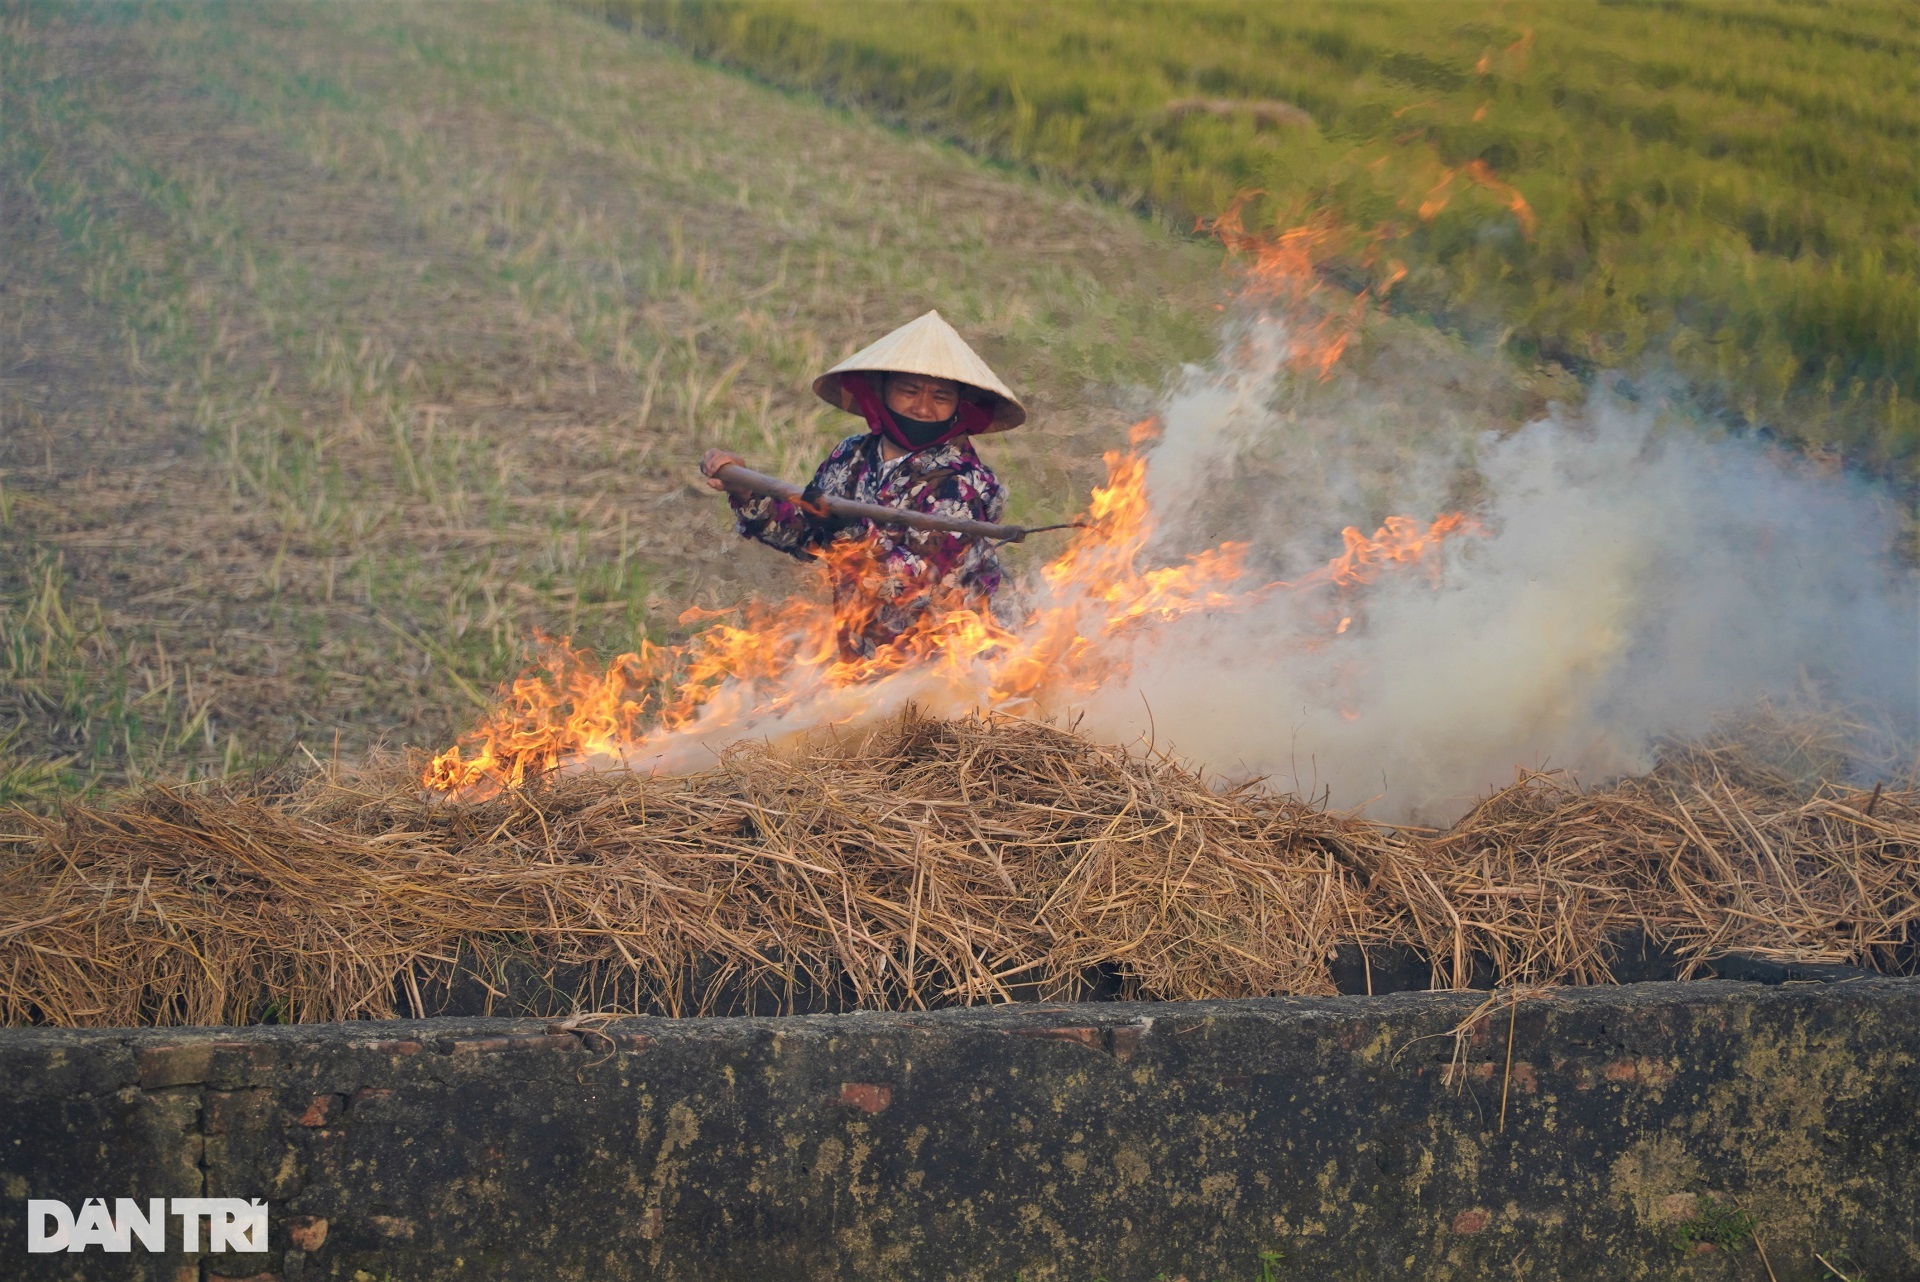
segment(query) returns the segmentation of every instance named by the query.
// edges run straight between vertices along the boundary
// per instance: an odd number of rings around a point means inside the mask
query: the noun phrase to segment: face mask
[[[916,419],[892,410],[891,416],[908,444],[915,450],[931,445],[953,430],[958,413],[941,420],[932,421]]]

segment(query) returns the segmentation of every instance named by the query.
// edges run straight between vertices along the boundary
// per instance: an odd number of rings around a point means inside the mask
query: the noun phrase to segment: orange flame
[[[1446,538],[1463,532],[1482,533],[1479,524],[1460,512],[1444,515],[1424,527],[1415,519],[1391,515],[1370,539],[1350,525],[1341,531],[1346,550],[1321,569],[1288,586],[1301,587],[1324,581],[1343,586],[1371,584],[1389,566],[1423,562]],[[1440,569],[1438,561],[1427,562],[1436,575]]]
[[[1126,674],[1133,635],[1193,612],[1240,609],[1270,592],[1330,585],[1348,595],[1395,567],[1424,562],[1439,573],[1433,553],[1448,537],[1478,528],[1459,513],[1423,525],[1407,517],[1390,517],[1370,538],[1348,527],[1341,554],[1300,580],[1245,587],[1247,544],[1227,542],[1173,565],[1145,565],[1155,526],[1147,491],[1147,448],[1161,435],[1157,420],[1135,425],[1126,450],[1106,454],[1107,482],[1090,494],[1089,522],[1037,576],[1035,609],[1016,624],[1004,623],[960,597],[924,599],[915,625],[868,657],[845,657],[840,638],[866,633],[880,605],[879,591],[839,592],[839,608],[808,595],[718,613],[689,608],[680,624],[707,624],[678,646],[646,644],[603,665],[563,640],[540,637],[540,663],[506,687],[484,722],[430,761],[421,782],[432,790],[486,797],[567,765],[659,759],[673,747],[714,735],[739,737],[793,714],[799,725],[828,724],[855,715],[890,679],[912,679],[915,697],[942,696],[964,706],[1030,710],[1055,705]],[[1243,219],[1248,191],[1208,226],[1245,268],[1242,298],[1289,313],[1289,363],[1325,378],[1356,335],[1368,307],[1407,273],[1392,261],[1382,282],[1338,306],[1324,304],[1318,266],[1334,253],[1354,253],[1369,268],[1384,234],[1364,237],[1321,217],[1272,237],[1247,231]],[[871,542],[832,543],[818,556],[819,569],[829,582],[887,586]],[[1357,613],[1343,607],[1327,619],[1329,638],[1347,634]],[[1470,165],[1465,172],[1484,186],[1498,181]]]
[[[1393,568],[1424,562],[1439,573],[1433,553],[1447,538],[1478,528],[1458,513],[1427,524],[1392,516],[1370,537],[1346,528],[1343,553],[1298,581],[1245,586],[1247,544],[1227,542],[1173,565],[1146,565],[1155,525],[1147,491],[1147,447],[1159,438],[1160,424],[1152,419],[1133,427],[1127,449],[1106,454],[1107,482],[1090,494],[1089,521],[1032,584],[1038,604],[1018,623],[1003,622],[959,597],[924,599],[915,625],[868,657],[845,657],[840,638],[865,633],[879,607],[878,591],[839,592],[839,608],[808,595],[716,613],[691,608],[680,616],[681,625],[706,624],[679,645],[646,644],[603,665],[563,640],[540,637],[540,662],[505,688],[484,722],[432,759],[421,779],[426,788],[478,797],[516,788],[542,773],[571,765],[663,760],[675,748],[750,734],[791,717],[796,726],[830,724],[857,715],[891,680],[912,681],[911,696],[966,706],[1031,711],[1058,705],[1126,674],[1135,635],[1193,612],[1241,609],[1269,592],[1330,585],[1347,597]],[[1271,238],[1247,231],[1242,219],[1248,191],[1209,226],[1245,269],[1242,298],[1290,313],[1290,364],[1326,377],[1354,337],[1371,302],[1407,273],[1393,261],[1380,284],[1335,307],[1324,304],[1318,268],[1332,253],[1353,252],[1369,268],[1383,235],[1363,236],[1321,217]],[[871,542],[829,544],[817,561],[826,580],[886,585]],[[1328,640],[1348,633],[1358,611],[1340,607],[1326,621]]]
[[[1325,380],[1358,333],[1370,308],[1408,273],[1397,261],[1384,281],[1362,289],[1346,303],[1330,307],[1321,301],[1327,291],[1320,278],[1321,266],[1336,255],[1346,254],[1370,268],[1387,233],[1364,234],[1345,227],[1323,212],[1273,237],[1247,230],[1243,212],[1260,190],[1240,191],[1220,215],[1197,225],[1217,238],[1243,267],[1240,295],[1244,300],[1287,313],[1293,325],[1289,361],[1296,369],[1311,370]]]
[[[543,772],[600,758],[612,763],[655,755],[678,734],[730,729],[742,734],[805,704],[813,724],[843,719],[833,695],[866,692],[890,678],[907,674],[972,706],[1028,710],[1065,701],[1126,673],[1130,635],[1194,611],[1239,609],[1266,592],[1328,584],[1344,588],[1368,584],[1389,568],[1423,561],[1449,536],[1475,527],[1461,515],[1426,524],[1392,517],[1370,538],[1349,527],[1340,556],[1296,582],[1244,588],[1246,544],[1226,543],[1170,566],[1142,566],[1154,525],[1146,490],[1147,460],[1141,449],[1158,434],[1152,421],[1135,427],[1130,450],[1107,453],[1108,482],[1091,493],[1089,527],[1076,531],[1068,547],[1041,571],[1035,594],[1044,602],[1015,627],[960,602],[931,601],[916,626],[869,658],[842,658],[838,636],[864,624],[864,605],[835,609],[812,596],[741,607],[736,621],[711,622],[680,646],[643,645],[603,666],[565,642],[542,638],[541,664],[509,684],[484,722],[432,760],[421,779],[425,788],[480,797],[515,788]],[[833,546],[821,562],[828,576],[869,573],[873,548],[858,541]],[[689,610],[682,622],[712,619],[710,612]],[[1336,631],[1347,632],[1350,611]]]
[[[1430,221],[1447,208],[1453,198],[1455,179],[1462,177],[1499,197],[1520,224],[1525,235],[1531,237],[1537,229],[1537,218],[1526,199],[1516,188],[1497,177],[1484,161],[1476,159],[1460,167],[1442,169],[1442,175],[1417,210],[1422,221]]]
[[[1501,57],[1512,61],[1516,68],[1524,67],[1528,54],[1534,44],[1535,34],[1533,28],[1527,26],[1519,38],[1501,51]],[[1474,68],[1476,75],[1484,77],[1493,69],[1495,54],[1489,49],[1481,55]]]

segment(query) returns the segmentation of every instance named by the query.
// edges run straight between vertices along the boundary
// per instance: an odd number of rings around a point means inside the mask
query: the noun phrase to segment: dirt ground
[[[986,448],[1013,485],[1016,517],[1070,514],[1147,391],[1180,361],[1204,354],[1221,285],[1218,252],[1031,180],[713,70],[554,5],[518,1],[481,5],[0,5],[8,128],[0,142],[0,507],[7,743],[0,788],[18,794],[79,783],[395,743],[435,746],[467,721],[537,628],[615,649],[670,632],[681,608],[797,587],[796,566],[732,541],[720,503],[690,482],[690,463],[708,443],[729,443],[766,468],[800,476],[851,421],[811,401],[805,383],[840,354],[937,305],[1033,403],[1034,428]]]

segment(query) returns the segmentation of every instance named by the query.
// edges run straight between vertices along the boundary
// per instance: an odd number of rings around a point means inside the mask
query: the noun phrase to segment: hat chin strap
[[[958,401],[952,427],[937,438],[918,446],[909,440],[874,388],[872,376],[864,373],[849,373],[841,376],[841,380],[871,431],[881,434],[901,449],[912,452],[945,444],[961,436],[974,434],[992,425],[992,414],[984,408],[963,398]]]

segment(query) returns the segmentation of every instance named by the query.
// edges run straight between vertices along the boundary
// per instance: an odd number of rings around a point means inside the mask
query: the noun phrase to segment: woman
[[[970,437],[1018,427],[1027,416],[1016,397],[936,311],[931,311],[839,364],[814,382],[815,393],[830,404],[864,418],[867,428],[841,441],[818,468],[811,485],[818,493],[915,511],[999,522],[1005,507],[1005,490],[973,449]],[[991,545],[978,538],[817,516],[797,502],[731,494],[738,533],[798,557],[828,556],[844,657],[869,657],[903,633],[930,607],[985,609],[1003,574]],[[712,489],[725,489],[714,473],[740,457],[719,449],[709,450],[700,465]]]

